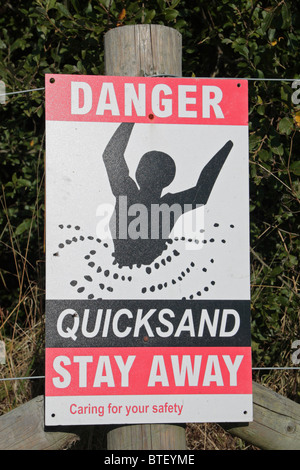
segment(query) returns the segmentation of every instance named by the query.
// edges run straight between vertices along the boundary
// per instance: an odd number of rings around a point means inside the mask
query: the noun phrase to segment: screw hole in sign
[[[54,78],[50,78],[50,83],[55,83],[55,79]]]

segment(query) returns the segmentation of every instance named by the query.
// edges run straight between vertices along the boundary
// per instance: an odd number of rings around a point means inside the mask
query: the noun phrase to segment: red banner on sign
[[[104,122],[119,122],[185,124],[230,125],[248,125],[247,80],[226,79],[165,78],[121,77],[95,76],[52,75],[46,75],[46,119],[57,121]]]
[[[251,351],[249,347],[230,347],[178,348],[174,347],[154,348],[138,348],[47,348],[46,353],[47,372],[46,377],[46,395],[52,396],[105,395],[140,395],[163,394],[251,394]]]

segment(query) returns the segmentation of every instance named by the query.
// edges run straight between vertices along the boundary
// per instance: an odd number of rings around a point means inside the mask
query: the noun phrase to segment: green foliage
[[[274,1],[242,0],[233,4],[230,0],[216,1],[159,0],[139,1],[117,0],[22,0],[17,7],[5,0],[0,8],[0,77],[6,84],[7,92],[44,87],[44,73],[104,74],[103,37],[108,30],[125,24],[148,23],[163,24],[177,29],[183,37],[183,75],[200,77],[299,78],[300,13],[292,0]],[[297,219],[299,212],[299,141],[300,107],[290,99],[297,90],[291,88],[291,82],[269,82],[251,80],[249,84],[249,101],[250,187],[253,363],[261,366],[290,365],[291,342],[300,337],[299,294],[299,243]],[[2,309],[12,311],[17,303],[20,319],[24,310],[21,300],[32,297],[32,284],[39,281],[43,261],[44,205],[44,93],[38,91],[28,94],[12,95],[0,109],[1,129],[0,135],[1,187],[0,239],[1,253],[0,277]],[[15,317],[11,316],[5,327],[8,334]]]

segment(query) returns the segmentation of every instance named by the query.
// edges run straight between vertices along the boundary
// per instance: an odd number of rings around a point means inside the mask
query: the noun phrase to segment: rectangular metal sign
[[[252,389],[250,327],[248,139],[248,92],[246,80],[220,79],[46,75],[46,360],[45,425],[206,422],[243,422],[252,420]]]

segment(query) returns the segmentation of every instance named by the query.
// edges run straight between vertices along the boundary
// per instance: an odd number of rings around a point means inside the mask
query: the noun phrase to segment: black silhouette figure
[[[216,180],[227,157],[233,145],[229,140],[206,165],[199,176],[196,186],[175,194],[168,193],[161,197],[162,190],[173,181],[176,171],[175,163],[171,157],[165,153],[157,151],[149,151],[142,156],[136,171],[136,183],[129,175],[129,170],[125,160],[124,155],[129,139],[133,129],[134,123],[122,123],[115,132],[105,149],[103,159],[113,193],[116,199],[115,211],[110,222],[110,229],[113,234],[115,262],[120,266],[147,265],[151,264],[167,247],[169,235],[176,221],[183,213],[207,203]],[[173,208],[178,209],[166,211],[168,220],[164,219],[161,212],[157,211],[155,219],[153,216],[153,208]],[[136,230],[131,234],[126,231],[130,229],[130,224],[134,224]],[[124,213],[124,206],[125,202],[127,213]],[[153,219],[156,225],[153,230]],[[124,234],[124,225],[127,229]],[[142,212],[141,208],[146,208]]]

